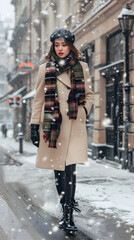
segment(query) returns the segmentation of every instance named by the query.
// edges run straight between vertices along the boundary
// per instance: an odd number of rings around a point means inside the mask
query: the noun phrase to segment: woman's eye
[[[68,44],[65,44],[61,46],[65,47],[68,46],[66,45]],[[59,47],[59,45],[55,45],[55,47]]]

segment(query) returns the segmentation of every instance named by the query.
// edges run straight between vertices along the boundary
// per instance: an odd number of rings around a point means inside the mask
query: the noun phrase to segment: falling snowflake
[[[61,66],[65,65],[65,59],[64,61],[63,59],[59,61],[59,65]]]
[[[105,168],[108,168],[108,165],[105,165]]]
[[[61,18],[62,16],[62,14],[60,14],[56,15],[57,18]]]
[[[106,118],[102,121],[102,125],[105,127],[108,127],[111,123],[111,119],[110,118]]]
[[[26,37],[26,40],[29,41],[30,41],[30,37]]]
[[[118,228],[122,226],[121,225],[120,221],[117,221],[116,227]]]
[[[57,232],[58,231],[58,227],[56,226],[55,225],[52,229],[53,232]]]
[[[46,86],[44,89],[44,90],[46,94],[47,89]]]
[[[14,232],[15,230],[15,228],[11,228],[11,231]]]
[[[85,166],[89,166],[90,165],[89,162],[85,162],[84,164]]]
[[[76,175],[78,174],[78,171],[74,171],[73,174]]]
[[[95,221],[93,219],[89,219],[91,220],[88,220],[88,224],[91,225],[93,225]]]
[[[31,204],[27,206],[26,209],[29,210],[31,210],[29,209],[33,206]]]

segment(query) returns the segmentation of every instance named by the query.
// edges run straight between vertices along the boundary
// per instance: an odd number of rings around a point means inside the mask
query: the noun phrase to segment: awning
[[[31,99],[29,98],[34,98],[35,92],[35,90],[33,90],[31,91],[24,96],[23,95],[22,100]]]
[[[6,93],[1,97],[0,96],[0,100],[4,99],[4,100],[8,99],[6,97],[11,94],[13,93],[14,89],[11,90]]]
[[[14,89],[12,89],[6,93],[1,97],[0,98],[0,102],[3,102],[8,100],[8,96],[14,97],[20,94],[22,91],[26,89],[26,86],[24,86],[22,87],[16,91],[14,93]]]
[[[26,89],[26,86],[24,86],[22,87],[16,91],[14,93],[13,91],[12,97],[17,96],[24,90]]]

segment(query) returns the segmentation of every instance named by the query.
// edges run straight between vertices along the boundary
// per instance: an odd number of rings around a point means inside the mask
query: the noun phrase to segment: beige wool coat
[[[65,170],[65,166],[67,165],[80,163],[82,164],[86,163],[88,158],[87,153],[87,142],[86,119],[86,113],[84,107],[81,105],[78,106],[77,120],[69,119],[67,115],[68,107],[67,99],[71,88],[70,73],[65,72],[57,76],[58,99],[60,104],[60,111],[62,115],[62,121],[61,125],[60,134],[57,143],[57,148],[48,148],[48,143],[45,143],[43,137],[42,124],[44,116],[44,98],[45,90],[44,92],[45,82],[45,71],[46,63],[40,65],[39,70],[38,79],[36,87],[36,94],[34,100],[32,113],[31,120],[31,124],[40,124],[39,134],[40,132],[40,142],[39,147],[37,151],[36,162],[36,167],[43,169]],[[93,101],[93,93],[91,89],[91,81],[89,73],[88,65],[84,62],[80,62],[83,68],[84,77],[85,81],[85,106],[87,110],[88,114],[89,114]]]

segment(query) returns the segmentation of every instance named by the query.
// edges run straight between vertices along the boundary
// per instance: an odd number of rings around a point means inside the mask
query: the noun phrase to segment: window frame
[[[111,48],[110,47],[110,40],[117,35],[121,33],[122,35],[121,29],[117,30],[117,31],[113,33],[108,36],[107,35],[106,44],[106,62],[107,64],[111,64],[115,62],[117,61],[112,61],[110,59],[110,49],[113,49]],[[118,61],[123,60],[123,59],[124,58],[118,60]],[[122,36],[123,38],[123,35]]]

